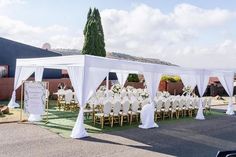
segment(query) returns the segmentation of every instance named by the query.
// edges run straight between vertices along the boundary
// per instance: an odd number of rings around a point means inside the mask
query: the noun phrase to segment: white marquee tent
[[[170,75],[179,75],[181,78],[185,86],[190,86],[193,88],[197,85],[200,97],[202,97],[207,87],[210,76],[218,77],[223,87],[231,98],[228,105],[227,114],[230,115],[234,114],[232,102],[234,77],[235,69],[196,69],[180,67],[138,62],[134,61],[129,61],[106,58],[87,55],[76,55],[72,56],[49,57],[43,58],[17,59],[16,64],[14,87],[12,98],[8,105],[11,108],[20,106],[15,101],[15,90],[20,87],[23,81],[30,77],[35,72],[35,81],[42,81],[43,72],[45,68],[54,69],[65,69],[67,70],[77,97],[81,107],[80,111],[71,135],[72,138],[82,138],[87,136],[87,133],[84,127],[83,120],[83,108],[88,100],[92,95],[100,84],[108,74],[110,72],[116,72],[120,83],[123,85],[127,77],[128,73],[135,73],[133,72],[144,74],[145,79],[151,102],[156,95],[158,83],[160,82],[161,76],[165,74]],[[201,99],[200,99],[198,112],[196,118],[202,120],[204,118]]]

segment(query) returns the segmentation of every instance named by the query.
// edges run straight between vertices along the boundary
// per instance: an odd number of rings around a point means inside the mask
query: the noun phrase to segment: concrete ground
[[[196,120],[188,121],[178,121],[174,123],[169,123],[161,125],[159,128],[145,130],[137,128],[100,134],[94,134],[90,137],[81,140],[73,139],[66,139],[54,133],[35,125],[29,124],[25,124],[9,123],[0,125],[0,156],[3,157],[60,157],[84,157],[88,156],[91,157],[95,156],[100,157],[108,157],[115,156],[113,157],[152,156],[158,157],[165,156],[194,157],[214,157],[218,150],[236,150],[236,136],[235,132],[236,128],[236,116],[228,116],[212,116],[203,121]]]

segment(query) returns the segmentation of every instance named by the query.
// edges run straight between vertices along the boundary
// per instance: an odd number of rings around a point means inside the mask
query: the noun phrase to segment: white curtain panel
[[[196,118],[194,119],[202,120],[206,119],[205,118],[203,114],[202,98],[207,87],[209,80],[209,73],[204,70],[199,70],[201,71],[198,71],[196,75],[196,79],[198,91],[200,96],[199,107]]]
[[[80,138],[88,136],[88,135],[85,129],[83,122],[83,102],[82,97],[84,85],[84,67],[70,66],[72,67],[68,67],[67,71],[68,71],[69,76],[73,87],[77,98],[80,104],[80,109],[76,122],[72,131],[71,136],[73,138]]]
[[[232,72],[226,72],[228,73],[224,72],[226,73],[222,73],[217,76],[219,79],[222,85],[226,91],[229,96],[230,97],[229,102],[227,109],[226,114],[230,115],[234,115],[234,111],[232,101],[233,94],[234,84],[234,73]]]
[[[36,67],[35,72],[35,81],[42,81],[44,69],[44,67]],[[30,114],[28,118],[29,123],[30,122],[35,122],[43,120],[42,119],[41,115],[37,114]]]
[[[159,126],[154,122],[154,112],[155,110],[154,105],[150,104],[145,105],[143,108],[142,108],[140,117],[141,119],[142,124],[138,126],[140,127],[138,128],[147,129],[157,127]]]
[[[36,67],[35,72],[35,81],[42,81],[44,69],[44,67]]]
[[[16,103],[16,92],[17,88],[19,88],[23,81],[29,78],[33,73],[34,71],[35,73],[35,67],[24,67],[18,66],[20,67],[16,67],[15,72],[14,87],[14,88],[11,99],[8,105],[9,108],[12,108],[19,107],[19,105],[20,104]]]
[[[158,126],[154,121],[154,113],[155,109],[154,107],[153,100],[155,97],[158,89],[158,85],[159,85],[162,74],[160,73],[144,72],[144,76],[147,87],[149,94],[150,101],[151,103],[144,106],[141,111],[141,119],[142,125],[139,125],[140,128],[144,128],[145,129],[149,128],[158,127]]]
[[[117,77],[119,82],[122,87],[123,87],[126,81],[129,74],[130,73],[124,72],[116,72]]]
[[[151,103],[156,95],[159,85],[162,75],[162,73],[157,73],[147,72],[142,73],[144,74],[145,84],[146,82],[148,93],[149,91],[149,93]]]
[[[193,91],[195,87],[197,83],[196,84],[196,79],[194,75],[180,74],[181,79],[185,87],[190,86]]]
[[[84,107],[85,107],[88,100],[96,90],[98,86],[99,86],[106,76],[109,71],[108,69],[90,68],[84,67],[68,67],[68,72],[73,86],[78,97],[78,101],[80,102],[80,111],[71,135],[72,138],[82,138],[88,136],[88,135],[84,127],[84,122],[83,124],[84,119],[83,114]]]

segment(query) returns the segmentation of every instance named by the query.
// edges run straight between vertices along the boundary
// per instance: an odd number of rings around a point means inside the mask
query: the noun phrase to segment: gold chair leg
[[[114,116],[112,116],[111,119],[111,127],[113,127],[114,120]]]
[[[123,126],[123,114],[121,117],[121,126]]]
[[[101,124],[101,128],[103,129],[104,121],[104,119],[102,115],[100,120]]]
[[[132,114],[131,112],[130,119],[130,126],[132,122]]]

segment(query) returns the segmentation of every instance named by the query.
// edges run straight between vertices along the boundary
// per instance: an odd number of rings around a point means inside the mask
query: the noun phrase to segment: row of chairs
[[[72,111],[76,111],[77,109],[78,104],[79,104],[77,99],[75,95],[73,94],[72,90],[66,90],[62,92],[58,92],[58,96],[57,105],[59,110],[61,110],[62,107],[64,110],[65,111],[71,110]]]
[[[121,102],[119,101],[114,102],[108,101],[105,102],[104,105],[99,106],[99,110],[98,112],[94,114],[94,125],[97,123],[101,124],[101,128],[105,127],[104,126],[104,124],[110,124],[112,128],[114,124],[115,123],[119,123],[120,127],[121,125],[122,127],[124,122],[128,122],[130,125],[133,121],[135,117],[137,123],[139,120],[140,111],[139,108],[140,108],[138,100],[134,101],[133,101],[132,105],[128,100],[125,100]]]
[[[167,117],[172,119],[175,116],[176,119],[179,119],[180,116],[185,117],[185,116],[189,116],[191,117],[196,114],[199,104],[199,99],[197,98],[189,98],[185,99],[176,99],[172,101],[173,100],[167,99],[164,103],[162,99],[155,99],[154,101],[156,110],[155,111],[155,120],[159,119],[163,119]],[[210,113],[211,109],[211,99],[204,99],[203,102],[203,108],[205,114],[208,110]]]

